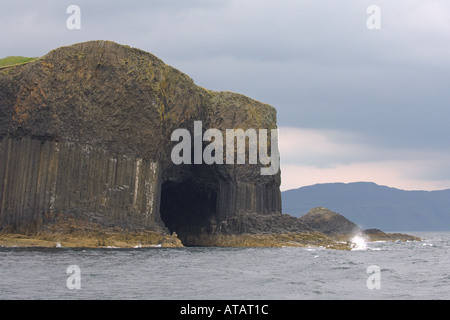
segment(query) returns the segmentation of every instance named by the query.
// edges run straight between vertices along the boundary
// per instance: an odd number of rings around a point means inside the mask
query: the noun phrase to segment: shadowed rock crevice
[[[196,243],[189,243],[189,239],[193,237],[197,237],[204,233],[211,234],[212,223],[216,217],[217,195],[218,187],[213,185],[209,186],[192,180],[188,180],[181,182],[173,182],[167,181],[162,185],[160,210],[162,220],[171,233],[175,231],[184,245],[193,245]]]

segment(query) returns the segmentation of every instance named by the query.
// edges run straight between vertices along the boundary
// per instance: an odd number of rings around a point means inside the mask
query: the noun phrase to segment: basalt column
[[[106,225],[126,227],[154,227],[159,221],[159,213],[157,203],[159,203],[159,164],[110,153],[105,150],[66,142],[64,143],[33,138],[25,136],[20,138],[3,137],[0,141],[1,158],[0,165],[0,209],[1,225],[10,227],[14,230],[31,230],[52,222],[60,215],[69,215],[76,218],[85,219]]]

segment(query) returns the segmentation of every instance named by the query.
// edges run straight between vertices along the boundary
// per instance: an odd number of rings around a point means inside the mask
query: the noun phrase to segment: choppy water
[[[369,243],[366,250],[348,251],[296,248],[193,248],[171,249],[160,248],[120,249],[68,249],[64,248],[40,249],[0,248],[0,299],[178,299],[214,300],[223,299],[268,300],[303,299],[450,299],[450,233],[416,233],[425,238],[425,242],[391,243]],[[73,265],[79,266],[81,289],[69,290],[66,280],[73,275],[67,273],[67,268]],[[380,268],[380,289],[369,289],[366,282],[371,275],[366,270],[374,265]]]

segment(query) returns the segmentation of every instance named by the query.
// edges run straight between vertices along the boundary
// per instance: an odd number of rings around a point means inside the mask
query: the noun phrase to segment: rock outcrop
[[[300,217],[299,218],[300,221],[312,229],[318,232],[328,235],[349,235],[357,233],[362,231],[356,224],[347,219],[343,216],[339,214],[322,207],[318,207],[310,210],[307,214]]]
[[[409,235],[410,234],[394,233],[386,233],[378,229],[368,229],[363,231],[363,234],[367,237],[369,241],[422,241],[423,239],[417,236]]]
[[[21,232],[39,230],[63,217],[70,217],[80,221],[131,230],[141,229],[177,233],[184,244],[197,244],[202,235],[227,234],[240,234],[245,232],[271,230],[271,226],[255,222],[248,225],[249,217],[268,217],[275,222],[281,215],[280,174],[261,176],[261,165],[175,165],[171,160],[171,150],[177,143],[170,140],[174,129],[185,128],[194,136],[193,127],[194,121],[202,121],[203,129],[276,129],[276,110],[270,106],[235,93],[210,91],[197,86],[188,76],[167,65],[151,53],[106,41],[93,41],[56,49],[41,58],[25,64],[0,68],[0,228]]]

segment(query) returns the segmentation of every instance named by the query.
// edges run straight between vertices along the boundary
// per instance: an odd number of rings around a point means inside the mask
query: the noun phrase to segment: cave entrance
[[[179,238],[185,246],[195,245],[195,240],[199,235],[211,232],[211,221],[216,212],[217,190],[214,186],[210,186],[190,180],[180,182],[167,181],[163,183],[161,191],[161,202],[160,211],[162,220],[171,233],[176,232]]]

